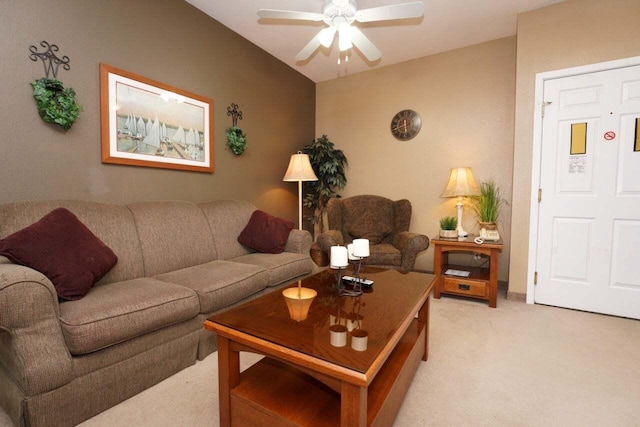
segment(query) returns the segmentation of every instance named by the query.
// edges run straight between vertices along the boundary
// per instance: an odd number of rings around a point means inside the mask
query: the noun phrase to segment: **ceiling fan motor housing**
[[[355,0],[327,0],[323,6],[322,11],[324,16],[323,21],[328,25],[336,26],[341,23],[352,24],[355,20],[355,16],[357,8]]]

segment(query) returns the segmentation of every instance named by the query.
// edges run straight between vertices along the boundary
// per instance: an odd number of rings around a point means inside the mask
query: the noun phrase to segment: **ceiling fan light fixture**
[[[368,62],[374,62],[380,60],[382,53],[363,33],[357,25],[351,26],[355,21],[365,23],[369,22],[388,21],[423,17],[425,7],[423,1],[415,1],[408,3],[403,3],[357,10],[356,0],[324,0],[321,13],[268,9],[259,9],[258,16],[263,19],[286,19],[308,21],[323,21],[328,27],[321,30],[309,41],[295,57],[298,62],[308,60],[321,45],[328,49],[332,44],[337,31],[338,35],[339,52],[345,52],[355,46]]]
[[[335,36],[336,30],[334,27],[327,27],[320,31],[318,38],[320,42],[325,48],[329,48],[333,42]]]
[[[339,35],[339,49],[341,52],[349,49],[353,47],[352,40],[351,27],[348,23],[340,24],[338,31]]]

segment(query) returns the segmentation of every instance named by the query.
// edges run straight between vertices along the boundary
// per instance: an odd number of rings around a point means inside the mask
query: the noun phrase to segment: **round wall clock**
[[[396,139],[404,141],[412,139],[417,135],[421,128],[421,118],[414,110],[402,110],[393,117],[390,128],[392,134]]]

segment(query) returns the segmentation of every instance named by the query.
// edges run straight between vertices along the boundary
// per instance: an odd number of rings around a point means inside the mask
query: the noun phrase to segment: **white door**
[[[640,66],[629,67],[544,81],[545,106],[542,129],[542,140],[537,260],[537,282],[534,300],[538,303],[640,319],[640,119]]]

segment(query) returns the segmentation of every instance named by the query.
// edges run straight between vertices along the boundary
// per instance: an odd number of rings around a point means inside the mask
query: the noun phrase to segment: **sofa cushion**
[[[205,263],[217,259],[216,253],[211,230],[206,218],[197,205],[188,202],[168,201],[138,203],[127,205],[133,214],[141,246],[144,261],[145,275],[149,277]]]
[[[369,239],[370,243],[374,245],[383,241],[388,235],[394,231],[394,207],[392,201],[381,197],[369,196],[363,196],[359,198],[350,198],[342,200],[343,206],[343,216],[342,220],[344,229],[352,239],[363,238]]]
[[[0,240],[0,254],[9,258],[12,262],[32,268],[44,274],[53,284],[59,297],[66,300],[78,300],[89,292],[94,283],[101,279],[117,262],[118,258],[113,251],[91,232],[73,213],[63,208],[53,210],[38,221]]]
[[[310,273],[313,267],[313,263],[308,255],[284,252],[279,254],[272,254],[254,253],[235,258],[232,261],[239,263],[252,265],[261,267],[267,270],[269,275],[269,286],[273,286],[306,274]]]
[[[241,244],[262,253],[266,253],[277,254],[283,252],[290,232],[293,229],[294,223],[286,219],[275,217],[261,210],[255,210],[248,223],[239,235],[238,240]]]
[[[391,244],[383,243],[382,244],[372,245],[370,247],[370,256],[362,260],[366,264],[376,265],[401,266],[401,252]]]
[[[217,254],[217,259],[227,260],[250,253],[252,251],[238,242],[238,237],[247,224],[252,214],[256,209],[254,205],[246,201],[230,200],[222,200],[201,203],[198,205],[206,217],[211,229],[214,238]]]
[[[156,276],[155,278],[162,281],[178,284],[194,290],[198,294],[200,302],[200,313],[209,313],[223,308],[254,294],[267,287],[269,280],[268,272],[259,266],[242,264],[220,260]]]
[[[151,278],[141,278],[132,280],[108,284],[95,288],[81,300],[60,303],[60,319],[65,340],[71,354],[76,355],[86,354],[192,318],[199,314],[199,302],[196,293],[190,289]]]
[[[134,279],[145,276],[140,245],[133,217],[130,211],[126,206],[88,201],[72,200],[40,200],[11,203],[0,205],[0,239],[35,222],[54,209],[61,207],[68,209],[94,234],[112,250],[118,258],[118,262],[96,285]]]

